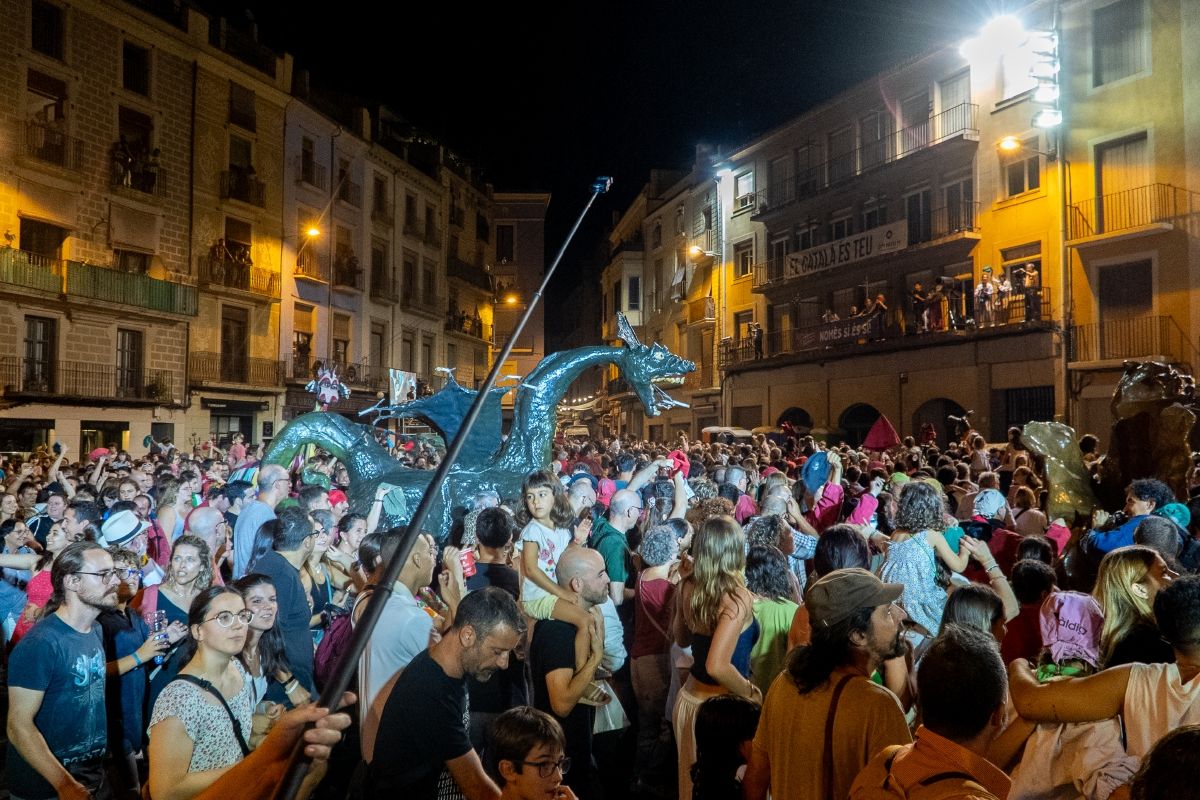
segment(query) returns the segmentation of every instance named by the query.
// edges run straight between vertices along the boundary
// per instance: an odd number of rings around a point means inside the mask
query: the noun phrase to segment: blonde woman
[[[1176,577],[1159,553],[1148,547],[1136,545],[1116,549],[1106,555],[1101,562],[1093,594],[1105,615],[1100,637],[1101,668],[1107,668],[1129,663],[1170,663],[1174,661],[1174,650],[1161,637],[1152,611],[1155,595]]]
[[[181,491],[182,485],[179,479],[169,476],[165,476],[159,479],[156,489],[157,507],[157,520],[161,530],[168,538],[172,544],[183,534],[186,517],[190,502],[186,495]]]
[[[188,610],[196,597],[211,586],[213,581],[212,561],[208,544],[201,538],[191,534],[184,534],[177,539],[174,545],[165,578],[161,584],[144,588],[131,604],[145,618],[160,610],[165,611],[168,623],[187,624]]]
[[[696,757],[694,730],[695,717],[701,703],[711,697],[724,694],[735,694],[761,704],[763,694],[749,679],[751,652],[759,632],[753,613],[753,596],[745,585],[745,539],[740,526],[732,517],[721,515],[706,519],[694,537],[691,549],[693,564],[691,575],[682,582],[673,623],[674,638],[680,647],[691,646],[694,660],[689,677],[679,692],[674,709],[674,726],[679,756],[679,798],[689,800],[692,796],[691,769]]]

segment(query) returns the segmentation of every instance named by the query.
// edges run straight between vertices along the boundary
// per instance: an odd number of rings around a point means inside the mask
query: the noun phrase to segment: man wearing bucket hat
[[[147,542],[146,535],[150,528],[150,524],[141,520],[133,511],[122,510],[111,514],[101,527],[101,544],[107,548],[125,548],[137,554],[142,562],[140,566],[143,572],[142,587],[160,584],[165,576],[158,564],[146,557]]]
[[[804,600],[812,626],[812,642],[790,652],[786,670],[773,682],[764,703],[743,785],[745,797],[751,800],[768,797],[846,797],[854,779],[869,756],[889,746],[911,742],[904,714],[894,694],[869,679],[885,660],[904,655],[903,623],[907,616],[896,603],[904,588],[902,584],[887,584],[868,571],[856,568],[831,571],[810,587]]]

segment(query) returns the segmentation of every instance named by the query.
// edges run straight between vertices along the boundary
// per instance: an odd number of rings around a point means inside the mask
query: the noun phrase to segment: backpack
[[[894,800],[898,798],[920,800],[946,800],[965,797],[989,797],[989,792],[970,775],[964,772],[947,771],[921,777],[909,775],[904,776],[908,783],[903,782],[894,769],[903,765],[895,763],[898,757],[908,752],[913,745],[891,745],[881,752],[887,755],[883,765],[885,776],[883,782],[866,783],[863,776],[878,779],[877,771],[869,766],[861,773],[856,783],[857,791],[852,793],[853,800]]]
[[[330,605],[329,610],[331,620],[315,651],[314,660],[314,679],[318,690],[322,690],[333,677],[344,655],[347,651],[354,632],[353,619],[353,608],[344,608]],[[371,594],[372,587],[367,586],[356,600],[354,606]]]

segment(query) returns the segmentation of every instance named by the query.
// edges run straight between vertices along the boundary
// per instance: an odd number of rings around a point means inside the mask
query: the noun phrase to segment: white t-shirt
[[[405,587],[398,585],[388,600],[359,663],[359,697],[361,742],[363,758],[369,763],[372,757],[375,738],[384,706],[390,694],[391,685],[399,674],[418,654],[429,646],[433,620],[418,604]]]
[[[1132,665],[1125,695],[1123,719],[1126,733],[1126,751],[1132,756],[1144,759],[1160,738],[1179,726],[1200,723],[1200,675],[1194,676],[1189,683],[1182,683],[1177,664],[1136,664]]]
[[[558,560],[570,544],[572,537],[570,532],[565,529],[551,529],[534,520],[530,520],[521,532],[520,539],[523,548],[525,542],[532,542],[538,545],[538,567],[553,583],[557,583],[556,574]],[[523,581],[522,599],[527,602],[539,599],[549,594],[527,577]]]

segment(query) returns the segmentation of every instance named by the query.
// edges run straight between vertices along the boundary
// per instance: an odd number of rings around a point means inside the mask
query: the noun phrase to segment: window
[[[476,238],[478,241],[487,242],[490,240],[490,225],[485,215],[481,212],[477,212],[476,217]]]
[[[676,209],[674,231],[676,235],[680,235],[684,233],[686,229],[685,224],[685,205],[679,204]]]
[[[67,87],[64,81],[32,69],[28,71],[24,110],[29,122],[26,133],[25,153],[43,161],[63,167],[78,168],[79,157],[78,146],[68,139],[65,115],[67,96]]]
[[[245,308],[223,306],[221,312],[221,379],[225,381],[243,383],[247,381],[248,365],[248,351],[249,331],[248,314]]]
[[[159,167],[158,151],[153,142],[153,120],[149,115],[121,106],[118,110],[118,123],[119,139],[116,149],[121,158],[114,157],[114,183],[149,193],[155,193]]]
[[[409,372],[416,372],[414,361],[415,353],[415,335],[411,332],[403,332],[401,339],[401,370]]]
[[[449,369],[456,369],[458,365],[458,360],[457,345],[448,341],[445,346],[446,352],[446,367]]]
[[[817,234],[818,228],[815,224],[809,223],[805,223],[796,225],[794,233],[794,241],[793,252],[797,252],[809,249],[817,245]]]
[[[316,175],[315,148],[314,140],[306,136],[301,140],[300,171],[300,179],[305,182],[311,185],[317,186]]]
[[[925,147],[929,144],[929,126],[930,104],[928,91],[903,100],[901,104],[901,112],[903,128],[901,135],[901,155]]]
[[[613,302],[612,309],[613,313],[623,310],[622,301],[622,291],[621,280],[616,280],[613,285]]]
[[[1001,100],[1012,98],[1036,88],[1037,80],[1029,73],[1039,58],[1030,47],[1011,47],[1001,55],[1000,71],[1001,75]]]
[[[865,231],[881,226],[886,225],[888,220],[887,207],[885,204],[876,201],[865,204],[862,213],[862,230]]]
[[[417,299],[417,263],[416,256],[406,251],[403,258],[402,277],[402,299],[408,303],[415,303]]]
[[[420,367],[421,373],[427,380],[431,379],[433,367],[433,362],[434,340],[428,336],[423,336],[421,346],[421,363]]]
[[[852,127],[846,127],[829,135],[828,139],[829,149],[828,179],[830,183],[836,183],[847,179],[853,176],[855,171],[854,132]]]
[[[64,60],[65,23],[65,17],[63,9],[52,3],[41,0],[33,0],[31,10],[31,46],[34,51],[58,60]]]
[[[311,305],[296,303],[294,307],[293,322],[293,345],[292,349],[294,366],[293,377],[297,378],[308,375],[312,356],[312,345],[315,328],[315,309]]]
[[[433,236],[436,232],[436,210],[432,205],[426,204],[424,211],[424,230],[426,238]]]
[[[394,293],[388,261],[388,245],[386,241],[373,238],[371,243],[370,258],[371,277],[373,294],[379,297],[391,297]]]
[[[386,179],[377,175],[373,177],[372,190],[372,210],[375,217],[380,218],[389,215],[388,200],[388,187]]]
[[[150,54],[149,50],[129,42],[124,42],[122,50],[122,79],[123,87],[127,90],[145,96],[150,95]]]
[[[425,261],[422,272],[423,302],[428,306],[432,308],[435,304],[437,286],[436,285],[435,270],[431,262]]]
[[[747,171],[735,176],[734,181],[734,211],[754,206],[755,196],[754,171]]]
[[[1093,85],[1097,87],[1144,71],[1147,67],[1145,27],[1144,0],[1118,0],[1093,12]]]
[[[628,309],[631,311],[639,311],[641,306],[640,276],[630,276],[628,280]]]
[[[55,386],[56,344],[57,321],[52,318],[33,316],[26,316],[25,355],[23,374],[24,390],[30,391],[52,392]]]
[[[413,195],[406,193],[404,214],[405,216],[405,228],[409,231],[415,231],[418,225],[417,208],[418,199]]]
[[[768,181],[766,202],[770,205],[775,205],[789,202],[794,199],[794,189],[792,179],[792,166],[791,159],[786,155],[770,160],[768,167]]]
[[[140,396],[144,387],[142,377],[143,353],[143,335],[141,331],[122,329],[117,330],[116,371],[117,396]]]
[[[148,253],[122,249],[114,249],[113,262],[114,268],[124,272],[139,274],[144,274],[149,271],[152,255]]]
[[[853,231],[853,220],[851,215],[846,214],[832,219],[829,225],[829,230],[828,241],[835,241],[852,235]]]
[[[662,226],[660,222],[656,222],[652,230],[651,245],[654,249],[662,246]]]
[[[1099,314],[1102,322],[1114,320],[1148,317],[1153,311],[1152,261],[1143,260],[1137,262],[1099,267]]]
[[[735,243],[733,249],[733,259],[735,266],[735,276],[740,278],[749,275],[753,271],[754,253],[754,242],[751,238],[750,240]]]
[[[1004,177],[1007,196],[1011,197],[1040,188],[1040,157],[1036,152],[1022,157],[1008,157],[1002,163],[1002,169]],[[1021,151],[1028,154],[1031,150],[1037,148],[1039,142],[1035,139],[1023,143]]]
[[[973,178],[966,178],[948,183],[943,189],[946,226],[944,233],[953,233],[975,229],[975,206],[973,198]]]
[[[62,245],[67,236],[67,230],[57,226],[26,218],[21,218],[19,230],[19,246],[21,250],[47,259],[56,260],[60,259],[62,255]]]
[[[884,112],[874,111],[861,118],[860,123],[860,153],[861,169],[865,170],[887,162],[888,146],[890,139],[891,116]]]
[[[823,185],[824,177],[821,171],[821,156],[818,144],[807,144],[796,149],[795,156],[797,175],[797,192],[800,197],[810,195],[816,191]]]
[[[905,198],[905,214],[908,231],[908,245],[929,241],[932,237],[932,192],[929,188],[909,194]]]
[[[253,149],[252,142],[240,136],[231,134],[229,138],[229,170],[246,174],[253,170]]]
[[[387,361],[386,350],[388,343],[387,324],[379,322],[372,322],[370,326],[369,351],[369,362],[371,366],[379,368],[385,366]]]
[[[254,131],[256,127],[256,119],[255,96],[254,91],[231,81],[230,86],[230,99],[229,122],[237,125],[248,131]]]
[[[753,312],[748,310],[733,313],[733,335],[735,342],[740,342],[745,340],[749,340],[749,335],[750,325],[753,320]]]
[[[333,348],[333,358],[336,363],[343,365],[348,364],[350,359],[350,339],[351,321],[348,315],[334,313],[333,318],[332,340]]]
[[[1054,389],[1052,385],[998,390],[994,395],[1003,410],[1003,414],[993,414],[1000,417],[1003,426],[997,429],[1003,431],[1010,427],[1022,427],[1030,421],[1053,419],[1055,412]],[[993,440],[1004,438],[1002,433],[998,436],[993,436]]]

